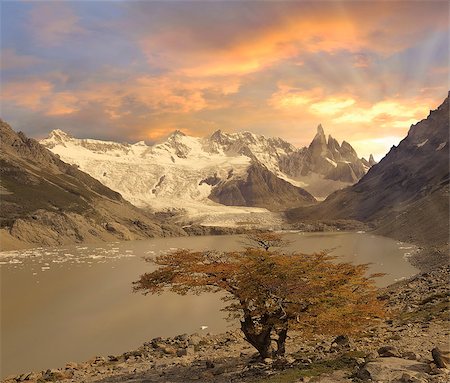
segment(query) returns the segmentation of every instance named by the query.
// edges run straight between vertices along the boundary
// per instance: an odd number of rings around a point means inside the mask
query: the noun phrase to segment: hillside
[[[0,223],[1,227],[1,246],[2,250],[25,246],[49,246],[83,242],[137,239],[185,233],[177,227],[163,224],[151,215],[143,212],[124,200],[119,193],[113,191],[77,168],[64,162],[33,139],[28,138],[22,133],[15,133],[9,125],[0,120],[0,129],[1,151],[0,155],[1,209]]]
[[[448,244],[449,219],[449,97],[437,109],[430,112],[429,116],[411,127],[406,137],[377,164],[373,166],[357,184],[332,194],[322,203],[314,207],[294,209],[288,212],[287,216],[293,222],[311,219],[354,219],[366,222],[372,222],[376,225],[378,233],[395,237],[402,240],[437,246]]]

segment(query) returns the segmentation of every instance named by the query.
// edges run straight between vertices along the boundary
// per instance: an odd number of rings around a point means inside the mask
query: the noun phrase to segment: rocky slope
[[[119,355],[97,356],[84,363],[68,363],[64,368],[25,373],[5,379],[8,383],[20,381],[37,382],[59,381],[64,382],[147,382],[162,383],[173,382],[185,383],[194,382],[239,383],[318,382],[327,383],[356,382],[445,383],[450,377],[448,368],[450,363],[448,345],[449,328],[448,281],[450,269],[447,267],[421,274],[380,291],[380,298],[386,302],[389,314],[388,318],[367,329],[359,337],[349,338],[345,336],[331,337],[318,335],[315,339],[304,340],[293,332],[288,339],[286,357],[282,359],[261,361],[256,358],[254,351],[242,338],[240,332],[234,331],[218,335],[185,334],[172,338],[154,338],[139,348]],[[436,347],[441,351],[443,366],[438,364]]]
[[[449,222],[449,103],[448,96],[437,109],[430,112],[429,116],[411,127],[407,136],[397,147],[392,147],[389,153],[364,176],[357,184],[332,194],[322,203],[315,207],[291,210],[288,214],[289,220],[296,221],[311,219],[352,219],[375,223],[379,234],[390,235],[405,241],[413,241],[427,245],[435,245],[439,246],[448,244]]]
[[[0,120],[0,152],[1,212],[0,220],[1,230],[1,246],[3,250],[24,246],[48,246],[102,240],[127,240],[169,235],[181,235],[185,233],[178,227],[163,224],[155,217],[136,208],[122,198],[120,194],[108,188],[87,174],[64,162],[33,139],[28,138],[22,133],[15,133],[9,125]]]
[[[248,132],[228,134],[219,130],[205,138],[190,137],[177,130],[160,144],[149,146],[142,142],[133,145],[87,139],[77,139],[61,131],[54,131],[41,143],[58,155],[65,161],[74,164],[112,189],[120,192],[127,200],[140,207],[150,207],[159,211],[173,209],[186,211],[191,218],[204,214],[213,215],[255,212],[250,208],[262,206],[271,210],[281,210],[289,207],[300,206],[314,202],[305,190],[321,198],[339,188],[353,183],[363,175],[371,165],[368,161],[360,160],[351,146],[345,142],[341,145],[331,137],[327,141],[321,128],[309,148],[298,149],[280,138],[268,138]],[[273,193],[285,196],[286,204],[272,201]],[[231,206],[245,206],[247,210],[225,207]]]
[[[273,211],[280,210],[282,211],[288,208],[314,204],[316,201],[314,197],[305,190],[294,186],[288,182],[282,179],[277,177],[264,166],[259,164],[253,164],[248,168],[246,178],[219,181],[212,190],[209,198],[214,201],[224,205],[241,206],[252,206],[263,207]]]

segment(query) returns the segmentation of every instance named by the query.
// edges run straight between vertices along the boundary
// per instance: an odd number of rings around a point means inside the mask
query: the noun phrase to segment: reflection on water
[[[227,315],[219,310],[223,307],[218,295],[206,294],[199,296],[180,296],[168,293],[158,296],[144,296],[132,293],[131,283],[143,273],[152,269],[152,265],[143,260],[143,256],[150,257],[178,248],[231,250],[244,246],[242,236],[209,236],[205,237],[166,238],[143,241],[74,246],[59,248],[41,248],[0,253],[1,291],[1,324],[2,376],[26,371],[63,366],[66,361],[83,361],[95,355],[120,353],[136,347],[153,337],[205,331],[216,332],[225,331],[231,324],[223,318]],[[307,253],[328,249],[343,260],[358,263],[371,263],[369,272],[388,272],[379,282],[381,286],[412,275],[417,271],[405,259],[414,252],[414,247],[385,238],[363,233],[290,233],[285,236],[290,240],[290,249]],[[208,330],[201,330],[201,326],[208,326]]]

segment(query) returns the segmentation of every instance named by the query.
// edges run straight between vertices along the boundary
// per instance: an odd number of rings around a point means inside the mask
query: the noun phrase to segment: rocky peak
[[[317,128],[317,135],[319,135],[325,137],[325,135],[324,130],[321,124],[319,124]]]
[[[310,145],[310,146],[314,144],[326,144],[327,142],[323,127],[322,126],[320,123],[317,128],[317,132],[313,140]]]
[[[327,150],[327,142],[325,134],[323,128],[321,124],[319,124],[317,128],[317,132],[314,138],[308,148],[313,158],[314,157],[319,157],[325,155]]]
[[[370,154],[369,160],[368,162],[370,166],[372,166],[378,163],[374,160],[374,158],[372,154]]]
[[[328,137],[328,141],[327,145],[329,150],[335,155],[337,153],[339,153],[340,148],[341,148],[337,140],[335,139],[330,135]]]
[[[183,131],[176,129],[178,130],[173,131],[170,135],[169,137],[182,137],[186,136],[186,134],[182,132]]]
[[[141,147],[145,147],[147,146],[145,142],[146,141],[140,140],[142,141],[139,141],[133,144],[133,146]]]

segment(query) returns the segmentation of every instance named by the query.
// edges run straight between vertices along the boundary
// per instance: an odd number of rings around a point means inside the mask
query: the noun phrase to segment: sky
[[[319,123],[336,139],[349,141],[361,156],[375,155],[378,160],[405,136],[411,124],[423,119],[445,99],[449,89],[449,2],[445,1],[180,1],[1,1],[1,117],[14,128],[36,138],[45,138],[52,129],[61,129],[77,137],[133,142],[144,140],[148,143],[161,141],[176,129],[195,136],[206,136],[219,129],[226,132],[248,131],[269,136],[281,137],[299,147],[310,144]]]

